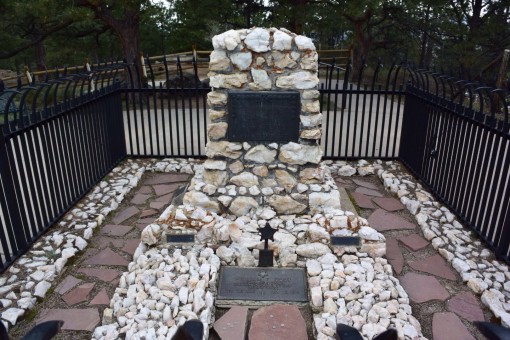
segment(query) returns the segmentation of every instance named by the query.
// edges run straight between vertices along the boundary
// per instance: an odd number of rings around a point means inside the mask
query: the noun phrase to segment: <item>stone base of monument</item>
[[[260,268],[222,267],[220,271],[218,291],[215,306],[222,307],[241,305],[248,306],[258,306],[271,305],[279,302],[281,303],[294,304],[303,306],[308,304],[308,290],[306,282],[306,272],[304,268]]]

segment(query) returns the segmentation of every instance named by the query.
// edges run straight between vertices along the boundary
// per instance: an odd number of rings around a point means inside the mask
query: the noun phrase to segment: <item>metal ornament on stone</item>
[[[261,240],[265,241],[264,245],[264,249],[259,251],[259,262],[258,267],[273,267],[273,250],[268,248],[269,245],[268,242],[270,240],[274,241],[274,234],[277,230],[272,228],[268,222],[267,222],[264,228],[260,228],[258,229],[261,235]]]

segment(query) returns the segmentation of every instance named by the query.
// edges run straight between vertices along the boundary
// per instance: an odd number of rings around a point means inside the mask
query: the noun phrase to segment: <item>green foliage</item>
[[[281,27],[312,37],[319,49],[353,49],[356,67],[364,59],[373,64],[375,58],[381,58],[386,65],[395,60],[412,60],[422,67],[456,68],[460,65],[465,76],[473,76],[483,71],[487,74],[494,74],[498,66],[497,59],[505,48],[510,47],[510,0],[366,0],[362,1],[338,0],[84,0],[59,1],[49,0],[10,0],[0,2],[3,15],[0,25],[0,39],[2,43],[0,54],[0,68],[14,69],[23,65],[52,68],[64,64],[81,64],[84,58],[94,61],[120,57],[131,51],[127,51],[131,32],[123,32],[120,23],[128,18],[127,13],[137,14],[129,17],[135,27],[139,25],[140,44],[134,47],[149,55],[188,51],[194,46],[201,50],[211,49],[211,37],[224,31],[252,26]],[[110,18],[101,17],[99,7],[109,12]]]

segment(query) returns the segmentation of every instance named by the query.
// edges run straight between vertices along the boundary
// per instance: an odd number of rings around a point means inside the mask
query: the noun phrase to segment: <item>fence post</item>
[[[0,178],[2,182],[5,196],[5,202],[7,209],[7,214],[4,214],[4,219],[8,225],[10,220],[10,227],[13,232],[16,243],[16,247],[11,241],[11,247],[15,250],[15,254],[27,247],[27,241],[22,224],[21,217],[21,212],[17,203],[16,195],[14,187],[13,178],[10,169],[10,163],[8,157],[6,138],[3,133],[3,128],[5,127],[0,126]]]
[[[508,203],[505,215],[503,222],[503,227],[501,232],[501,236],[497,243],[496,252],[497,257],[501,257],[508,262],[509,256],[508,254],[510,249],[510,203]]]

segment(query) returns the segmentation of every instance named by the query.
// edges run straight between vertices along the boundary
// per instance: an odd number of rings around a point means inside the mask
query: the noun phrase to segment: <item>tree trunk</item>
[[[39,34],[36,33],[31,36],[31,39],[34,44],[33,46],[34,50],[34,56],[36,64],[36,67],[37,71],[43,71],[46,69],[45,62],[45,51],[43,41],[40,37]]]
[[[143,74],[141,61],[140,40],[138,27],[131,26],[127,24],[117,29],[115,31],[121,43],[124,57],[128,63],[132,80],[130,86],[137,87],[144,87],[147,83],[147,78]]]
[[[421,41],[420,52],[420,56],[419,67],[422,68],[426,66],[426,59],[427,53],[429,49],[428,28],[430,13],[430,9],[431,11],[430,4],[427,8],[425,15],[425,19],[423,27],[423,32]]]
[[[137,87],[141,87],[145,85],[147,81],[143,75],[141,61],[140,40],[139,33],[140,17],[141,1],[137,0],[127,1],[124,6],[122,18],[115,17],[105,0],[76,0],[78,6],[90,8],[94,13],[97,18],[104,22],[107,27],[111,28],[119,39],[123,50],[125,60],[127,61],[131,77],[131,81],[128,80],[129,86]]]

